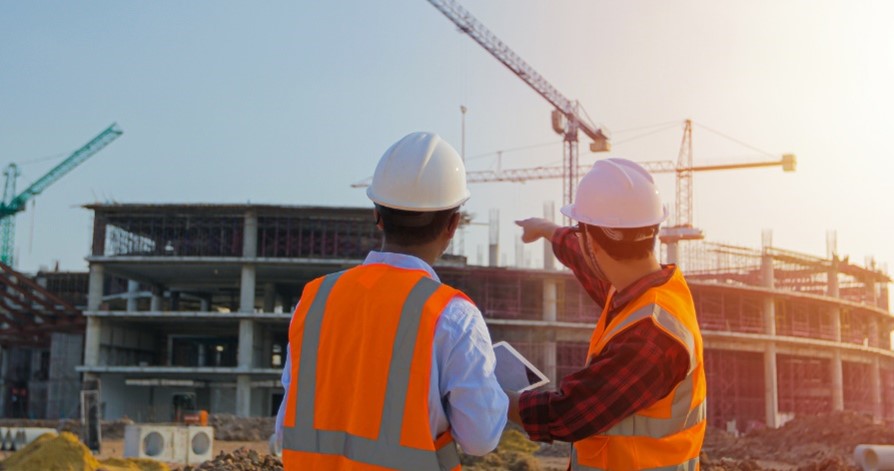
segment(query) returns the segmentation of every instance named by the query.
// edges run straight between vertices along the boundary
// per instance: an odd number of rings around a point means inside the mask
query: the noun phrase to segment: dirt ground
[[[229,441],[215,440],[213,444],[213,449],[212,456],[219,454],[222,451],[228,453],[243,447],[250,450],[254,450],[259,453],[268,454],[268,443],[265,441]],[[114,457],[123,458],[124,452],[124,439],[105,439],[102,441],[101,452],[96,457],[101,460]]]

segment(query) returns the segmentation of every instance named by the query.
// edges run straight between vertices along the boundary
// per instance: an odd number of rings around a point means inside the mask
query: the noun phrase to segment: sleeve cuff
[[[519,415],[521,419],[523,428],[528,435],[530,440],[548,443],[552,443],[553,439],[546,431],[546,427],[538,418],[536,414],[537,406],[539,392],[528,391],[521,394],[518,399]]]

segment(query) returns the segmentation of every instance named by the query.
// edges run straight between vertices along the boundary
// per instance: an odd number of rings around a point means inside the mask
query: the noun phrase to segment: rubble
[[[181,471],[283,471],[283,466],[280,459],[272,455],[259,453],[253,450],[248,450],[244,448],[240,448],[230,453],[221,452],[213,459],[196,466],[186,465]]]
[[[799,470],[808,471],[846,470],[857,469],[852,457],[855,446],[863,443],[894,444],[894,430],[873,422],[871,418],[852,412],[845,411],[796,418],[777,429],[767,429],[757,430],[738,438],[726,432],[709,428],[703,449],[710,457],[722,457],[743,460],[766,460],[800,466]]]
[[[229,441],[266,441],[274,431],[275,425],[275,417],[240,417],[230,414],[210,414],[208,421],[208,425],[214,427],[215,431],[215,439]]]

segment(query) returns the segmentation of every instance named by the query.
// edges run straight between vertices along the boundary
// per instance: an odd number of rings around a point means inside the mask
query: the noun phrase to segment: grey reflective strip
[[[690,331],[684,324],[673,315],[656,305],[653,317],[656,323],[663,327],[684,344],[688,351],[690,357],[689,374],[695,370],[698,361],[696,356],[694,335]]]
[[[620,331],[632,324],[639,321],[653,316],[653,312],[658,309],[658,305],[650,304],[634,311],[621,322],[610,330],[607,329],[603,337],[612,337]]]
[[[611,337],[630,325],[641,320],[651,317],[655,323],[667,330],[670,334],[682,342],[687,349],[690,358],[689,373],[695,370],[698,361],[696,356],[694,336],[685,325],[674,316],[656,304],[649,304],[633,312],[617,325],[606,331],[605,337]]]
[[[379,435],[380,440],[391,443],[399,444],[400,439],[408,386],[410,381],[410,369],[414,354],[423,309],[427,301],[441,284],[423,276],[411,290],[404,303],[393,347],[386,388],[384,407]]]
[[[673,465],[664,467],[643,469],[639,471],[694,471],[698,468],[699,458],[695,458],[678,465]],[[570,469],[573,471],[613,471],[599,468],[582,465],[577,462],[577,457],[576,450],[572,450],[571,464]]]
[[[284,428],[283,449],[324,454],[341,455],[354,461],[401,470],[450,470],[460,465],[460,459],[454,444],[450,444],[434,452],[401,446],[400,439],[403,416],[412,360],[423,308],[428,300],[440,285],[431,279],[423,278],[413,287],[403,306],[393,349],[386,387],[386,397],[378,440],[374,440],[349,434],[342,431],[315,430],[313,426],[315,409],[317,352],[326,300],[340,273],[325,277],[305,318],[299,371],[295,427]]]
[[[659,439],[681,432],[705,420],[706,414],[706,404],[704,400],[698,405],[690,410],[693,393],[693,375],[690,374],[678,385],[674,392],[674,397],[671,407],[671,417],[666,419],[635,415],[629,416],[602,434],[609,436],[640,436]]]

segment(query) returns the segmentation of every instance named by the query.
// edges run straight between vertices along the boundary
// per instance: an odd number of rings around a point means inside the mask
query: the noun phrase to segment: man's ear
[[[447,229],[447,235],[451,238],[453,238],[457,229],[458,229],[461,219],[461,215],[459,211],[452,214],[447,226],[446,231]]]
[[[385,229],[381,219],[381,216],[377,209],[373,208],[373,215],[375,219],[375,224],[376,226],[380,231]]]

